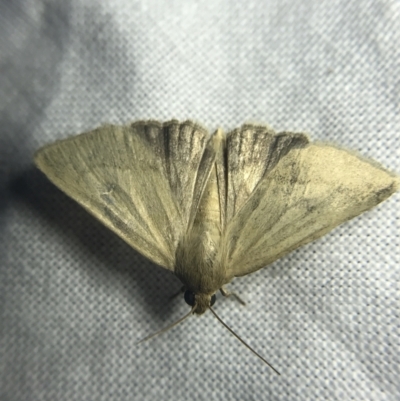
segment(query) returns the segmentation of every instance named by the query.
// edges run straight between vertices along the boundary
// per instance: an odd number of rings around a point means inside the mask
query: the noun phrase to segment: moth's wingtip
[[[48,166],[46,154],[46,150],[53,144],[49,144],[41,147],[34,152],[32,157],[33,163],[38,169],[47,175],[46,171]]]
[[[399,191],[400,189],[400,176],[396,174],[394,174],[393,181],[393,194]]]
[[[377,199],[377,203],[375,204],[378,204],[386,200],[392,196],[397,192],[400,190],[400,177],[390,172],[388,172],[388,176],[389,174],[391,179],[390,181],[388,180],[386,185],[383,188],[376,192]]]
[[[383,165],[378,164],[377,168],[378,167],[383,170],[387,173],[389,183],[387,187],[388,191],[390,194],[387,196],[394,194],[400,190],[400,175],[395,172],[389,170],[382,166]]]
[[[40,169],[40,165],[43,153],[43,147],[42,147],[38,149],[34,152],[32,159],[35,166]]]

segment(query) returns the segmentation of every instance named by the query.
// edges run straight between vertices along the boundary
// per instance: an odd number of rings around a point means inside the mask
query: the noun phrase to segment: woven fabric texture
[[[278,377],[218,323],[211,313],[192,318],[162,336],[137,346],[136,341],[188,313],[183,297],[169,298],[181,288],[175,276],[150,263],[58,190],[32,164],[32,153],[43,144],[111,122],[120,124],[139,119],[194,119],[212,130],[221,125],[226,131],[247,122],[267,123],[277,130],[309,132],[311,138],[340,144],[377,160],[391,170],[400,172],[400,3],[394,0],[284,1],[176,0],[172,1],[84,0],[4,0],[0,2],[0,313],[0,401],[157,400],[400,400],[399,195],[262,270],[232,282],[231,288],[247,301],[245,308],[234,300],[218,297],[215,310],[234,330],[282,373]]]

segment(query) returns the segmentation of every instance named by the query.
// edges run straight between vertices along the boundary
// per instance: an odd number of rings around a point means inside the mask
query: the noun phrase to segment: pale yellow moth
[[[202,314],[214,304],[216,291],[229,295],[224,286],[234,278],[254,272],[302,245],[321,237],[338,225],[373,207],[393,194],[399,187],[399,179],[375,162],[334,146],[320,143],[311,143],[306,135],[288,132],[276,133],[269,127],[247,124],[224,135],[220,128],[211,137],[206,129],[190,121],[180,122],[173,120],[168,122],[142,121],[123,126],[106,125],[89,132],[45,146],[35,154],[35,163],[54,184],[79,203],[130,245],[153,262],[175,273],[185,287],[185,299],[193,308],[181,321],[192,313]]]

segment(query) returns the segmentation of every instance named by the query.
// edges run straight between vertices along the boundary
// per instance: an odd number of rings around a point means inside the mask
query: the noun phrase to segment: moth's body
[[[209,307],[212,295],[222,287],[226,282],[226,269],[223,263],[218,259],[221,239],[221,223],[220,219],[221,215],[216,168],[214,167],[211,172],[210,177],[206,186],[195,218],[192,226],[182,238],[178,246],[176,257],[175,273],[182,282],[187,290],[191,291],[195,294],[196,302],[195,313],[200,314],[204,313]]]
[[[50,180],[94,215],[130,245],[155,263],[175,273],[194,295],[193,312],[200,314],[209,308],[213,295],[234,277],[246,275],[263,267],[302,245],[320,237],[338,225],[373,207],[394,193],[399,187],[398,178],[373,161],[366,160],[345,150],[327,145],[310,143],[306,135],[287,132],[277,133],[267,127],[246,124],[224,135],[220,129],[212,136],[202,127],[190,121],[180,123],[174,120],[164,123],[144,121],[124,126],[107,125],[87,133],[44,147],[36,153],[35,162]]]

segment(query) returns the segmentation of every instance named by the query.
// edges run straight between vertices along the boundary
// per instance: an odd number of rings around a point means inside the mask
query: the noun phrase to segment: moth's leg
[[[243,305],[246,305],[246,302],[239,297],[239,295],[233,292],[231,292],[227,290],[223,287],[221,287],[220,290],[221,294],[226,297],[233,296]]]
[[[181,294],[185,292],[186,289],[185,286],[182,286],[179,291],[171,296],[170,297],[169,299],[172,300]]]

